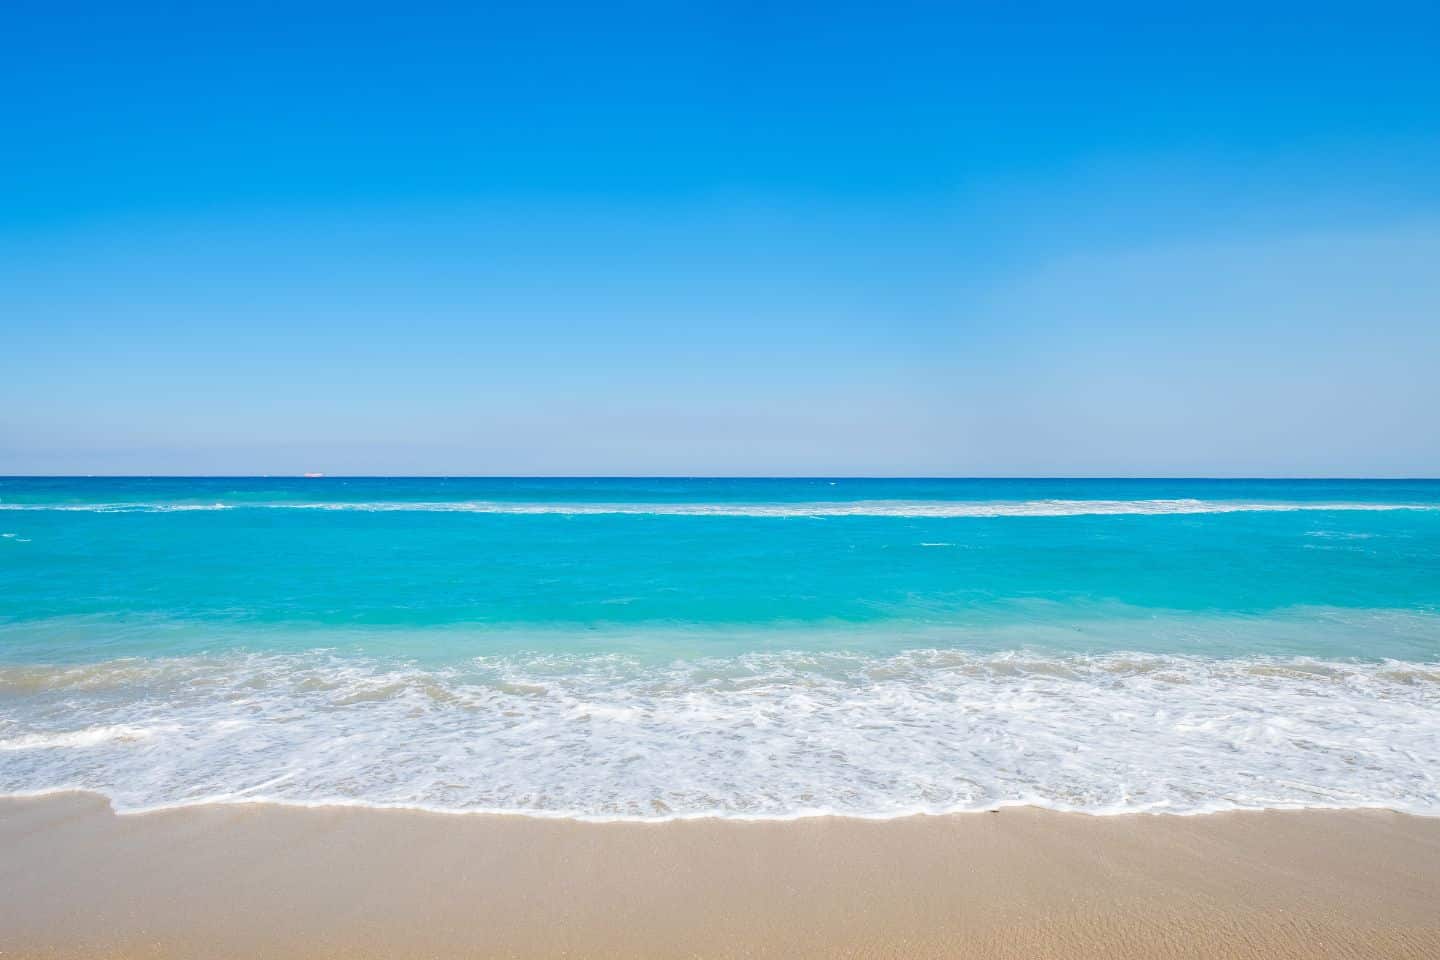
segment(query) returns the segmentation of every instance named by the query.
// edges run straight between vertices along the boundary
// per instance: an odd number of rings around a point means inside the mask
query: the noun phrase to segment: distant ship
[[[302,475],[305,478],[321,478],[325,476],[325,474],[320,472],[307,472]]]

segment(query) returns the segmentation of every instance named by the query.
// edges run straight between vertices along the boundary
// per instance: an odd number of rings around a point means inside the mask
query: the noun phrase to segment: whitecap
[[[196,504],[148,503],[47,504],[43,503],[0,503],[0,510],[20,510],[109,513],[214,511],[242,509],[334,511],[338,512],[418,512],[526,515],[600,516],[619,515],[776,518],[893,517],[918,519],[1025,517],[1130,516],[1176,516],[1214,514],[1315,511],[1438,511],[1440,505],[1427,503],[1344,502],[1290,502],[1207,500],[1186,498],[1125,500],[939,501],[869,500],[792,503],[782,502],[635,502],[387,501],[303,501]]]

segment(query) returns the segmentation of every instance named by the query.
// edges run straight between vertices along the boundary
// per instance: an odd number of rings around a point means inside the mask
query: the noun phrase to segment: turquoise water
[[[1440,813],[1440,481],[357,479],[5,479],[0,482],[0,793],[82,787],[103,791],[122,809],[242,799],[362,803],[589,817],[888,815],[1026,803],[1094,811],[1362,804]]]

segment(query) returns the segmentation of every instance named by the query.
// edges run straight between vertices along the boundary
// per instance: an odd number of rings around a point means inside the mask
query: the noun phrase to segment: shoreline
[[[75,792],[0,801],[0,957],[665,957],[674,956],[1027,957],[1426,957],[1440,955],[1440,819],[1375,809],[1231,811],[1194,815],[1065,813],[1030,807],[873,820],[838,815],[788,820],[699,819],[601,823],[517,815],[235,802],[117,815],[101,795]]]
[[[871,813],[825,810],[806,810],[785,814],[756,814],[705,812],[658,815],[592,814],[538,809],[452,808],[401,803],[389,804],[360,800],[299,801],[266,797],[229,799],[222,798],[173,803],[128,810],[116,809],[113,798],[101,790],[69,787],[0,794],[0,807],[9,802],[77,798],[90,799],[104,804],[116,818],[132,818],[212,808],[266,808],[323,811],[366,811],[391,814],[547,822],[568,822],[596,826],[660,826],[683,823],[784,824],[819,820],[879,823],[995,814],[1005,811],[1033,811],[1040,814],[1104,819],[1152,817],[1186,819],[1239,814],[1376,812],[1440,822],[1440,809],[1423,811],[1401,809],[1383,802],[1349,804],[1296,804],[1198,809],[1151,808],[1101,809],[1060,808],[1029,801],[1003,801],[987,807]]]

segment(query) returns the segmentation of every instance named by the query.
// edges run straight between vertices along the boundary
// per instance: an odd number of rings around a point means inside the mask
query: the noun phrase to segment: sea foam
[[[1116,500],[938,501],[873,500],[797,502],[610,502],[410,501],[305,501],[185,503],[147,502],[76,503],[0,502],[0,510],[102,513],[157,513],[244,510],[295,510],[361,512],[400,512],[599,516],[611,515],[782,518],[873,517],[920,518],[968,518],[1104,516],[1153,516],[1310,511],[1438,511],[1440,505],[1420,503],[1201,500],[1185,498]]]
[[[50,667],[0,667],[0,793],[85,789],[104,792],[122,812],[196,803],[259,801],[411,807],[589,819],[780,818],[825,814],[883,817],[1027,804],[1100,814],[1139,811],[1189,813],[1242,808],[1376,806],[1440,816],[1440,664],[1394,662],[1365,663],[1296,658],[1220,658],[1127,654],[1088,657],[922,650],[890,656],[832,653],[760,653],[653,664],[614,655],[485,657],[444,668],[332,654],[235,654]]]

